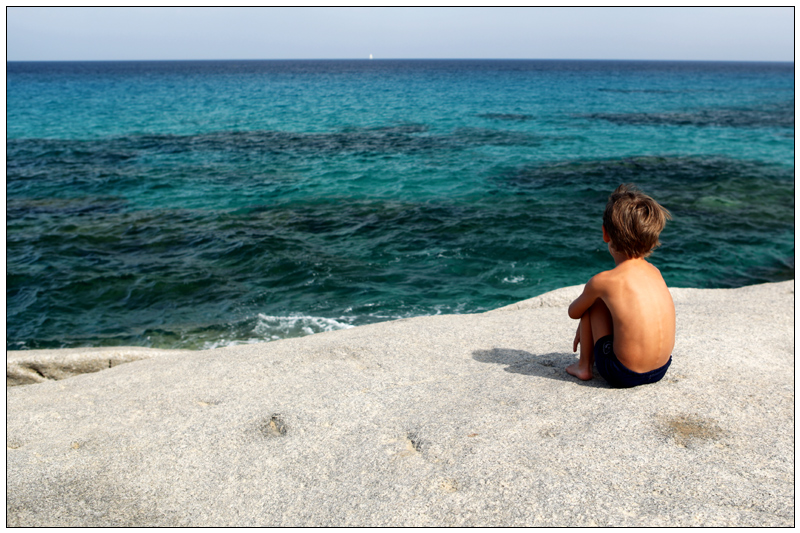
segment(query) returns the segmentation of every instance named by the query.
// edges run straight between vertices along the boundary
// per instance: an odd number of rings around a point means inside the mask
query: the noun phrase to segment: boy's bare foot
[[[587,369],[581,369],[578,362],[576,362],[566,368],[567,373],[571,374],[581,380],[589,380],[593,378],[593,374],[591,368]]]

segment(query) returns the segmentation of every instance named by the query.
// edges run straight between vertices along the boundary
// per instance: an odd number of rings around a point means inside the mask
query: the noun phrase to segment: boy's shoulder
[[[617,268],[613,269],[599,272],[590,279],[588,283],[589,283],[598,288],[613,282],[618,279],[620,274],[617,270]]]
[[[597,273],[590,281],[596,289],[604,289],[609,290],[624,284],[626,285],[630,283],[639,284],[646,284],[650,282],[663,281],[660,270],[656,267],[645,260],[634,262],[629,262],[616,266],[615,268]]]

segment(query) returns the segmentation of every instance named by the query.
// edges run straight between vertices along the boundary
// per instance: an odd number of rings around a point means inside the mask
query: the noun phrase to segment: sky
[[[170,60],[215,59],[367,59],[371,53],[375,59],[635,59],[664,60],[794,61],[794,7],[723,7],[590,7],[436,8],[398,7],[394,8],[276,7],[205,8],[195,7],[60,8],[7,7],[7,60]]]

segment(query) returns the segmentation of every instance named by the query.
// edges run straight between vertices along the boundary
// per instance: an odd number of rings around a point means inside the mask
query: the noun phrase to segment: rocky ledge
[[[571,351],[575,326],[565,309],[582,288],[573,286],[485,314],[420,317],[268,343],[197,352],[147,354],[143,350],[100,349],[63,353],[10,353],[6,370],[38,368],[32,384],[7,388],[7,526],[794,526],[794,281],[725,290],[673,289],[678,315],[678,335],[671,368],[661,383],[625,390],[612,389],[600,378],[581,383],[563,371],[576,357]],[[63,368],[104,370],[63,379]]]

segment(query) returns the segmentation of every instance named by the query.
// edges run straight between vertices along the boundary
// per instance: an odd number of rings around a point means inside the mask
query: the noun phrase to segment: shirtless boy
[[[603,217],[603,238],[616,264],[615,268],[597,274],[588,281],[583,292],[569,307],[569,317],[580,320],[573,345],[574,352],[580,343],[580,357],[578,362],[567,367],[568,373],[582,380],[593,378],[593,363],[603,378],[615,387],[629,387],[660,381],[669,366],[675,339],[675,310],[673,300],[659,270],[644,259],[660,244],[658,237],[670,215],[666,209],[631,185],[620,185],[610,196]]]

